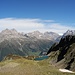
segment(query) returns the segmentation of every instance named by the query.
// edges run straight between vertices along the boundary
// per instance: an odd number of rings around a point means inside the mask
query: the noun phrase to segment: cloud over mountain
[[[63,24],[57,23],[53,20],[45,20],[39,19],[25,18],[3,18],[1,19],[0,20],[0,31],[7,28],[11,29],[14,28],[18,30],[18,31],[25,32],[29,32],[33,31],[38,30],[42,32],[48,31],[52,31],[60,34],[64,33],[66,30],[71,29],[73,30],[74,28],[62,25]]]

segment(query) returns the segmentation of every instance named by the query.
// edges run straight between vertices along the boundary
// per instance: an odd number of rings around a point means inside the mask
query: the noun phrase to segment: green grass
[[[37,61],[24,59],[25,58],[20,58],[22,59],[10,60],[12,61],[7,60],[2,62],[0,62],[0,75],[75,75],[75,74],[65,73],[59,72],[59,70],[57,68],[50,64],[48,60]],[[11,66],[15,65],[12,63],[17,63],[18,65],[14,67]],[[13,65],[8,65],[11,63]]]

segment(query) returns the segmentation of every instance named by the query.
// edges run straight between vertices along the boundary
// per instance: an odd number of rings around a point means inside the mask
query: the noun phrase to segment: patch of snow
[[[40,38],[42,35],[39,35]]]
[[[65,69],[59,69],[59,71],[64,72],[71,73],[75,73],[75,72]]]

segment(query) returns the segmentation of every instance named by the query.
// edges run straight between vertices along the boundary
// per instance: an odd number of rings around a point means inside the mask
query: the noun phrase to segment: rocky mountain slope
[[[75,31],[69,31],[71,30],[67,31],[66,34],[65,32],[61,39],[59,43],[58,44],[56,43],[51,47],[47,54],[50,56],[51,63],[53,64],[54,62],[55,66],[61,67],[59,68],[64,68],[69,69],[75,71]]]
[[[10,29],[7,29],[3,30],[0,34],[0,61],[6,56],[9,54],[14,54],[23,56],[27,56],[36,55],[36,56],[40,54],[41,52],[43,55],[43,52],[47,52],[48,50],[55,41],[52,39],[48,39],[45,35],[45,38],[43,38],[41,37],[43,34],[44,33],[37,32],[35,31],[34,33],[22,34],[18,32],[14,29],[8,30]],[[57,35],[59,36],[58,33]],[[40,36],[41,38],[39,38]]]

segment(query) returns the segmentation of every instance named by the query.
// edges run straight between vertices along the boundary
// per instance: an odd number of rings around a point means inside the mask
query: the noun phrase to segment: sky
[[[75,0],[0,0],[0,31],[1,31],[7,28],[9,29],[13,29],[14,28],[20,32],[22,32],[26,33],[38,30],[38,31],[43,32],[49,31],[50,33],[50,31],[55,32],[59,34],[63,34],[64,33],[68,30],[75,30]]]

